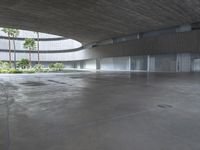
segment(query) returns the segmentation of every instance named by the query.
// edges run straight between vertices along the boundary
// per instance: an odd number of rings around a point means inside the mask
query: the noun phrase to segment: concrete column
[[[147,58],[147,72],[150,72],[150,55],[148,55]]]
[[[129,65],[128,63],[129,67],[128,66],[129,70],[130,72],[131,70],[131,56],[129,56]]]
[[[100,64],[101,59],[99,58],[97,58],[96,61],[96,70],[100,70],[101,68],[101,62]]]
[[[80,61],[80,69],[84,69],[85,67],[85,62],[84,61]]]
[[[155,57],[153,56],[148,56],[148,72],[155,72]]]

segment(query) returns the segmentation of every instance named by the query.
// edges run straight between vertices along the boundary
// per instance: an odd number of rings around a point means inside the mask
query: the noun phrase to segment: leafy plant
[[[10,67],[10,63],[6,62],[4,62],[0,61],[0,68],[3,69],[9,69]]]
[[[16,73],[23,73],[23,71],[22,70],[14,69],[10,69],[9,68],[8,73],[18,74]]]
[[[34,72],[43,72],[44,70],[44,66],[40,64],[36,64],[38,65],[35,65],[33,69],[36,71]]]
[[[19,73],[23,73],[23,71],[16,69],[10,68],[6,68],[8,69],[0,69],[0,73],[13,73],[14,74]]]
[[[29,50],[29,61],[30,69],[32,67],[31,62],[31,51],[32,51],[36,49],[36,44],[35,40],[31,38],[27,38],[26,40],[25,38],[24,47],[24,48]]]
[[[50,65],[49,63],[49,68],[52,69],[54,68],[54,64],[52,62]]]
[[[56,63],[52,64],[49,64],[49,68],[54,71],[62,71],[64,68],[64,64],[62,63]]]
[[[35,73],[35,70],[33,69],[22,69],[21,71],[24,73]]]
[[[22,59],[17,63],[17,67],[23,69],[24,69],[28,68],[30,63],[28,59]]]

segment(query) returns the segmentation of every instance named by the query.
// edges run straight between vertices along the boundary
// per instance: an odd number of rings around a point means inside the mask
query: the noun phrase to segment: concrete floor
[[[0,150],[200,150],[200,74],[150,74],[142,73],[138,74],[130,73],[117,73],[83,73],[61,74],[15,75],[0,75],[0,82],[1,86],[0,95]]]

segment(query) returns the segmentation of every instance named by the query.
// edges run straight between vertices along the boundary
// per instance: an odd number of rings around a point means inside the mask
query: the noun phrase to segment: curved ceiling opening
[[[51,34],[44,33],[32,31],[24,30],[19,30],[19,34],[18,35],[15,39],[16,46],[16,50],[20,51],[24,51],[25,50],[23,44],[26,38],[31,38],[35,40],[35,41],[39,41],[40,50],[43,51],[65,51],[69,50],[78,49],[82,47],[82,44],[79,42],[75,40],[66,38],[65,37]],[[8,34],[4,32],[2,27],[0,27],[0,49],[4,50],[8,49],[8,42],[9,42],[8,38]]]

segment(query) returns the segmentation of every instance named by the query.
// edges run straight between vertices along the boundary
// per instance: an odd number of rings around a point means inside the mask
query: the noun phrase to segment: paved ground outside
[[[58,74],[13,75],[0,75],[0,150],[200,150],[200,74],[196,73],[181,74],[149,73],[123,73],[119,72],[107,73],[81,73]]]

